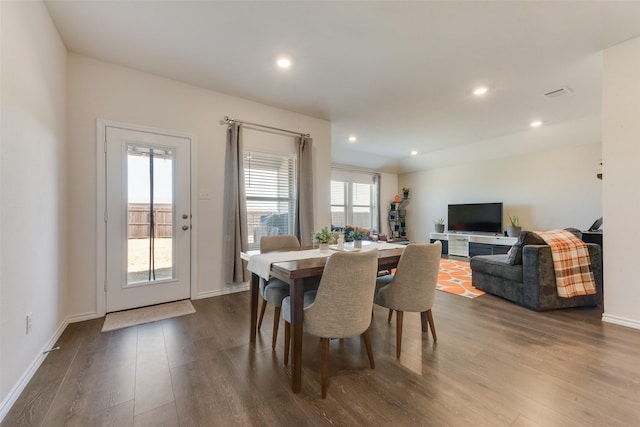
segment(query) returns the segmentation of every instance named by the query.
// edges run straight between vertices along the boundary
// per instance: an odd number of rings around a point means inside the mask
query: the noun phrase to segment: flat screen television
[[[502,233],[503,207],[503,203],[473,203],[469,204],[448,204],[448,229],[452,231],[479,232],[484,233]]]

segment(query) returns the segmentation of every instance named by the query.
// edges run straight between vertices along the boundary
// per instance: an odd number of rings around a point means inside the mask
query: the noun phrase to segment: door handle
[[[189,229],[189,226],[187,225],[183,225],[182,228],[182,230],[186,230],[185,231]]]

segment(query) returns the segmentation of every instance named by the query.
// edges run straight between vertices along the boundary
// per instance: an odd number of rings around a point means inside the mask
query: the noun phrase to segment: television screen
[[[450,204],[448,207],[448,229],[455,231],[502,233],[503,203],[474,203],[472,204]]]

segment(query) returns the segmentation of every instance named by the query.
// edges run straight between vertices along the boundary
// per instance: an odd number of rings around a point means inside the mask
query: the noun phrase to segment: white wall
[[[4,2],[0,3],[1,19],[1,158],[0,227],[1,242],[0,263],[0,420],[3,417],[24,384],[19,384],[25,372],[36,368],[42,360],[41,353],[51,344],[50,340],[58,334],[67,314],[67,274],[68,254],[66,218],[67,214],[66,137],[65,132],[66,106],[66,51],[44,5],[39,2]],[[26,334],[26,313],[33,313],[33,328],[31,334]]]
[[[380,182],[380,212],[381,232],[387,234],[390,238],[392,234],[389,228],[388,217],[390,203],[394,198],[398,194],[402,197],[401,188],[398,188],[398,177],[396,174],[388,173],[381,173]]]
[[[606,232],[603,236],[604,256],[605,298],[604,303],[605,309],[603,320],[624,325],[640,328],[640,276],[637,268],[640,237],[640,229],[638,225],[640,206],[640,165],[640,37],[605,50],[604,58],[603,91],[603,205]]]
[[[75,213],[70,236],[70,254],[74,264],[70,272],[70,311],[78,315],[92,316],[97,311],[96,302],[96,119],[106,119],[177,131],[193,135],[196,139],[197,171],[196,179],[199,190],[207,190],[212,196],[210,200],[197,200],[194,216],[194,228],[197,244],[197,298],[217,295],[240,289],[238,285],[229,286],[223,282],[223,192],[226,127],[219,123],[225,115],[241,120],[310,133],[314,140],[315,169],[317,176],[315,192],[317,211],[315,220],[317,225],[330,223],[329,195],[331,155],[329,122],[278,109],[167,79],[70,53],[68,65],[68,119],[70,146],[70,210]]]
[[[456,203],[504,202],[504,228],[508,225],[507,214],[519,216],[524,230],[546,230],[569,227],[586,229],[601,215],[602,183],[595,175],[600,172],[601,144],[588,144],[547,152],[543,152],[489,162],[473,163],[400,175],[398,179],[399,188],[410,187],[411,202],[407,214],[408,231],[409,239],[420,242],[429,241],[429,233],[434,231],[433,220],[442,217],[447,218],[447,205]]]

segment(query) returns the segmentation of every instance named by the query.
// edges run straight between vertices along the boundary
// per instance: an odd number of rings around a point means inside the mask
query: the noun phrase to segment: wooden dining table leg
[[[256,340],[257,319],[258,307],[259,281],[259,277],[256,273],[252,273],[250,283],[250,324],[250,343],[255,344]]]
[[[292,392],[297,393],[301,392],[302,356],[303,324],[304,306],[304,279],[295,279],[290,290],[291,301],[292,335],[293,339],[292,354]]]

